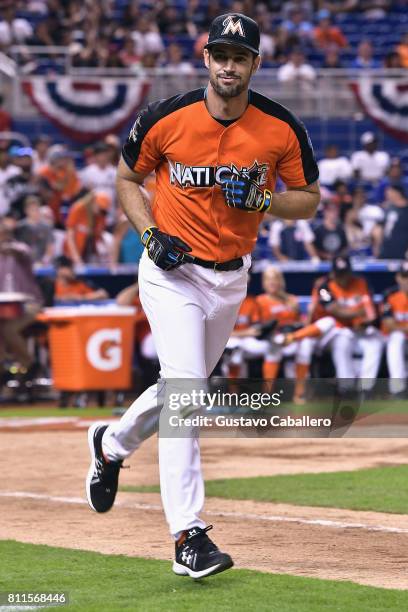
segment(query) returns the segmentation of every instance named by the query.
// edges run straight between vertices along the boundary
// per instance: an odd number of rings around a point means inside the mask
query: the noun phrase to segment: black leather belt
[[[195,257],[189,256],[188,258],[189,262],[191,257],[191,263],[202,266],[202,267],[212,269],[216,271],[230,271],[237,270],[243,266],[243,258],[241,257],[229,260],[230,261],[220,262],[205,260]]]

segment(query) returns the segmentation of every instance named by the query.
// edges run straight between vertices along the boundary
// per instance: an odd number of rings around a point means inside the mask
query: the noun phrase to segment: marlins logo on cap
[[[260,34],[258,24],[252,19],[239,13],[233,14],[226,14],[216,17],[211,24],[209,34],[208,41],[204,48],[208,48],[216,44],[229,44],[243,47],[249,50],[256,55],[259,55]]]
[[[239,17],[238,19],[232,15],[228,15],[223,22],[224,28],[221,33],[221,36],[227,35],[230,33],[234,35],[238,33],[241,37],[245,37],[245,32],[243,26],[242,21]]]

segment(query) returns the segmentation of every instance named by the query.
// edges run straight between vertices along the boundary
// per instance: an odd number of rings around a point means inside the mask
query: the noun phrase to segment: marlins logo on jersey
[[[223,22],[224,28],[221,33],[221,36],[226,35],[230,33],[234,35],[238,34],[243,37],[245,37],[245,33],[241,19],[233,15],[229,15]]]

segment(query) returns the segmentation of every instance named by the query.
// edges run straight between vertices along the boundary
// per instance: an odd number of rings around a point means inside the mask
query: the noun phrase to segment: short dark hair
[[[73,268],[73,260],[68,257],[64,255],[61,255],[55,259],[54,264],[56,268],[57,269],[62,267],[66,267]]]

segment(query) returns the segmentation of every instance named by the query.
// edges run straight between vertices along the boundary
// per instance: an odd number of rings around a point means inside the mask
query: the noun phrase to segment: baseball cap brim
[[[203,47],[207,49],[217,44],[224,44],[238,47],[242,47],[247,49],[256,55],[259,55],[259,51],[253,47],[245,43],[242,43],[226,39],[227,38],[221,38],[213,40],[211,42],[207,44]]]

